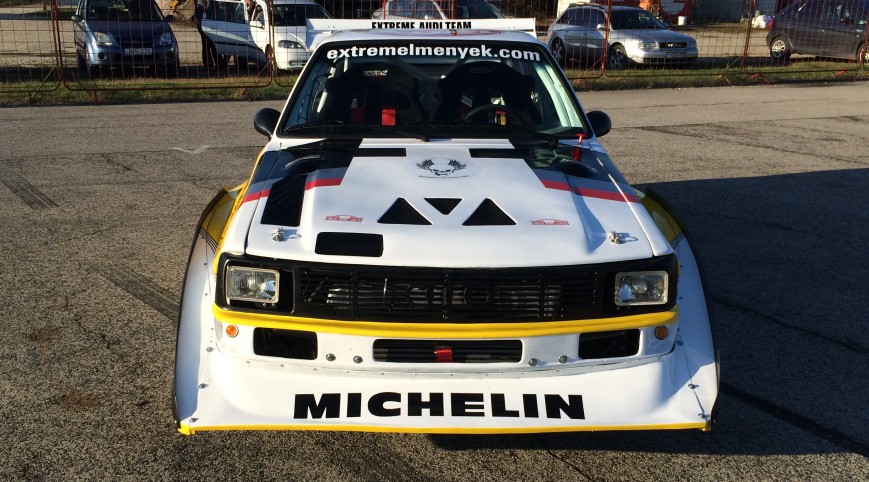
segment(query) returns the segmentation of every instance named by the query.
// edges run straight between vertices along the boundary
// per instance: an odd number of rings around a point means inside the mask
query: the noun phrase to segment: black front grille
[[[119,42],[123,48],[140,48],[153,47],[153,38],[127,38],[119,40]]]
[[[467,269],[445,270],[330,270],[304,267],[300,272],[298,310],[311,310],[317,314],[342,319],[396,318],[446,320],[557,320],[582,314],[599,313],[599,277],[597,272],[578,272],[566,269],[532,270],[519,269],[499,270],[473,270]]]
[[[570,265],[518,268],[443,268],[401,267],[302,262],[245,256],[240,257],[224,253],[221,257],[215,301],[223,309],[332,320],[407,323],[489,323],[577,320],[666,311],[674,307],[676,298],[677,263],[674,255],[641,260],[585,265]],[[228,265],[276,269],[281,273],[280,302],[276,305],[229,305],[226,300],[224,276]],[[613,293],[616,272],[664,270],[670,272],[669,301],[663,305],[615,306]],[[351,240],[340,245],[365,246],[364,240]]]
[[[522,356],[522,343],[518,340],[475,341],[455,340],[448,341],[424,340],[381,339],[374,341],[374,361],[397,363],[516,363],[520,361]]]

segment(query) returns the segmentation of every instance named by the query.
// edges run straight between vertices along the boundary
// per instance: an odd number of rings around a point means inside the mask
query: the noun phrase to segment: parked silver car
[[[637,7],[612,6],[608,35],[607,9],[606,5],[587,4],[570,6],[548,28],[548,44],[556,60],[564,67],[570,59],[587,66],[593,65],[606,58],[608,68],[621,69],[634,64],[684,64],[694,62],[698,56],[696,40],[689,35],[670,30],[669,26],[645,10]]]
[[[72,17],[77,60],[79,71],[90,77],[96,77],[110,69],[127,70],[143,67],[156,68],[159,72],[172,77],[176,76],[179,68],[178,44],[169,24],[175,19],[172,15],[164,16],[153,0],[80,0],[75,13]]]

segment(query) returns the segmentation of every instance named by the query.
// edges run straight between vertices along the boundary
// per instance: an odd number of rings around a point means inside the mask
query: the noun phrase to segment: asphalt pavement
[[[869,83],[581,93],[585,108],[607,110],[615,126],[602,142],[629,182],[658,191],[682,218],[704,271],[713,315],[713,332],[722,363],[718,426],[711,432],[685,431],[476,436],[319,432],[214,432],[185,437],[175,432],[170,414],[175,328],[182,277],[196,222],[203,208],[219,189],[245,180],[265,139],[253,130],[252,116],[260,107],[281,107],[281,101],[102,106],[0,108],[0,273],[0,396],[0,480],[741,480],[869,480],[868,339],[863,308],[867,306],[869,266]]]

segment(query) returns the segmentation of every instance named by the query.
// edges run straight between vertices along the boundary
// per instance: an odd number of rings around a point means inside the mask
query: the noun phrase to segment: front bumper
[[[301,70],[304,66],[310,57],[310,53],[304,49],[284,48],[277,48],[275,51],[275,59],[277,68],[283,70]]]
[[[695,62],[698,56],[698,48],[688,48],[686,49],[676,49],[634,50],[628,53],[629,57],[636,63],[645,64],[680,63]]]
[[[202,236],[194,245],[184,290],[176,356],[175,402],[177,426],[184,435],[207,430],[245,430],[268,429],[373,431],[441,433],[512,433],[599,430],[708,428],[718,389],[717,370],[704,297],[691,250],[685,240],[676,248],[681,264],[678,321],[670,320],[671,336],[660,342],[644,341],[638,356],[619,359],[559,361],[560,354],[572,352],[570,333],[529,334],[522,341],[526,347],[519,363],[465,364],[438,363],[429,365],[373,362],[368,334],[321,333],[323,349],[313,361],[252,356],[243,337],[253,329],[244,325],[234,341],[224,338],[224,321],[215,318],[210,270],[214,254]],[[640,324],[646,332],[660,320]],[[667,344],[664,351],[654,343]]]
[[[124,52],[130,49],[119,47],[100,47],[90,49],[87,53],[87,60],[88,64],[93,66],[122,68],[131,67],[143,67],[147,66],[170,67],[177,65],[179,61],[178,51],[176,47],[168,48],[151,48],[151,53],[141,54],[129,54]]]

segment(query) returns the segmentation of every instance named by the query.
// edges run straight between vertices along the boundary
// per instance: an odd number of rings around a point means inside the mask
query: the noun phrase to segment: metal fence
[[[535,17],[539,37],[561,61],[568,76],[574,79],[675,75],[750,75],[771,78],[800,72],[865,73],[869,59],[867,52],[869,0],[616,0],[601,5],[553,0],[393,0],[383,3],[379,0],[200,0],[197,14],[197,0],[41,0],[0,0],[0,92],[35,93],[61,88],[79,91],[259,87],[273,83],[290,87],[307,54],[304,48],[305,18],[329,15],[338,18],[382,18],[386,15],[439,15],[445,18],[492,16],[491,10],[515,17]]]

